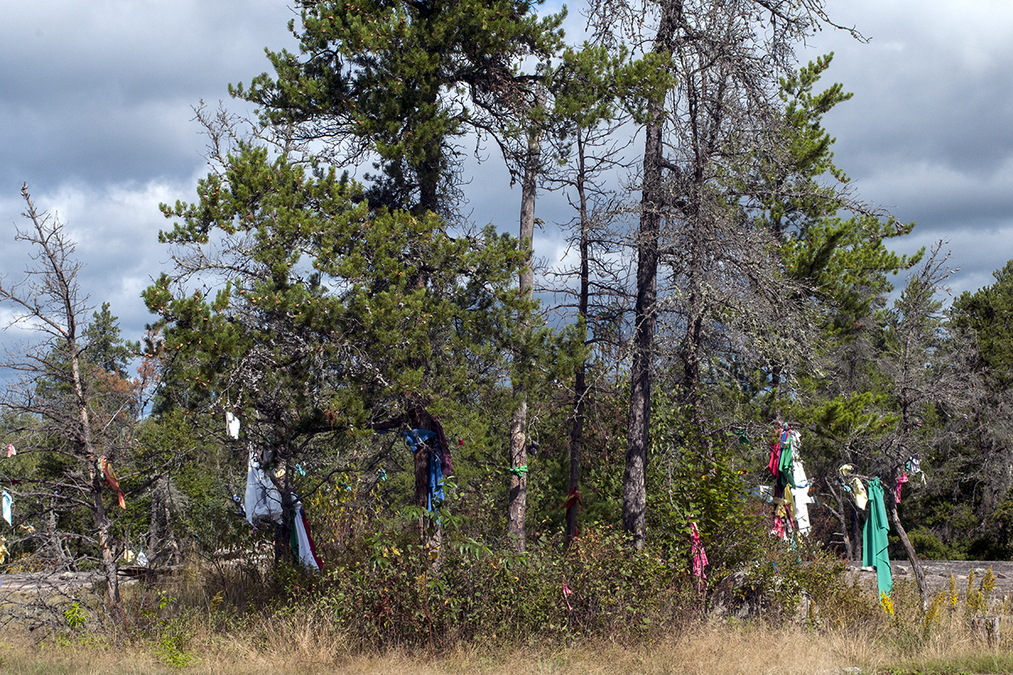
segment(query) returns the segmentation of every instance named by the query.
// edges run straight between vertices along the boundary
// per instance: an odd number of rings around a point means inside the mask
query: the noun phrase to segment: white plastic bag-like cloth
[[[248,522],[255,527],[259,527],[281,523],[283,514],[281,496],[278,490],[262,468],[254,452],[251,448],[249,455],[247,484],[244,505]]]

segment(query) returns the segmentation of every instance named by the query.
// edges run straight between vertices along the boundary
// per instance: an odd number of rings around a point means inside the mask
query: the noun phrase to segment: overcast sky
[[[156,233],[167,226],[156,204],[193,199],[196,181],[205,171],[204,142],[191,110],[201,99],[213,104],[227,97],[227,84],[247,81],[269,68],[262,49],[293,45],[285,23],[295,15],[283,0],[86,0],[35,0],[31,2],[0,2],[0,274],[17,277],[25,267],[28,250],[13,243],[14,226],[21,221],[20,187],[27,181],[38,207],[58,213],[78,245],[79,258],[86,264],[81,280],[94,305],[109,301],[128,339],[137,339],[149,317],[138,294],[168,263]],[[826,125],[837,138],[836,161],[852,178],[859,196],[918,226],[899,248],[906,252],[940,239],[949,239],[953,265],[962,269],[950,279],[954,293],[990,284],[992,272],[1013,256],[1013,88],[1008,68],[1013,59],[1013,4],[1006,0],[830,0],[829,9],[837,22],[858,28],[871,42],[862,45],[843,32],[823,31],[798,53],[802,62],[832,50],[837,54],[826,80],[842,82],[856,96],[826,117]],[[503,188],[472,198],[473,218],[515,232],[518,198]],[[0,344],[16,336],[0,332]]]

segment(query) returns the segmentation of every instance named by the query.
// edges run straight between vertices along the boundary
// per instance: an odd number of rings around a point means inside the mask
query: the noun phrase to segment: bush
[[[418,535],[405,529],[398,537],[387,533],[375,534],[346,549],[341,560],[329,570],[314,599],[361,648],[423,647],[435,652],[462,641],[503,641],[515,644],[549,640],[565,641],[579,636],[629,640],[643,639],[655,627],[693,606],[694,595],[683,565],[670,563],[655,550],[632,551],[621,535],[605,529],[587,531],[565,552],[556,541],[535,541],[525,554],[494,550],[472,539],[448,537],[438,555],[433,547],[411,541]]]

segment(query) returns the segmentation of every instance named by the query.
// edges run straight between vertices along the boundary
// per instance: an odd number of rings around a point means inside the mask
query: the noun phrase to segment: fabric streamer
[[[768,469],[775,478],[777,477],[780,458],[781,446],[779,442],[775,441],[770,444],[770,456],[768,464]]]
[[[705,567],[709,564],[700,536],[696,522],[690,522],[691,536],[691,549],[693,573],[697,580],[698,590],[702,593],[704,588],[706,579]]]
[[[814,503],[815,500],[809,495],[809,490],[811,485],[806,475],[802,461],[796,456],[794,461],[793,472],[794,481],[797,489],[793,495],[795,508],[794,517],[799,532],[804,535],[808,534],[811,528],[808,510],[808,504]]]
[[[2,499],[2,514],[5,521],[10,525],[12,525],[12,517],[13,497],[8,491],[4,490],[0,499]]]
[[[873,477],[868,483],[869,505],[869,513],[863,532],[863,566],[870,566],[876,569],[878,586],[880,593],[889,596],[892,590],[892,574],[890,561],[888,553],[888,538],[889,526],[884,501],[884,493],[879,477]]]
[[[786,425],[782,431],[780,444],[781,448],[778,464],[778,475],[786,486],[796,487],[793,475],[793,463],[794,455],[798,448],[796,446],[800,437],[799,433],[791,431],[789,426]]]
[[[443,477],[448,477],[452,476],[454,471],[452,457],[449,444],[446,437],[443,427],[438,417],[433,416],[433,425],[439,439],[440,445],[440,453],[441,469]]]
[[[898,476],[897,480],[896,489],[896,503],[899,504],[901,503],[901,495],[902,485],[907,482],[909,479],[906,471],[902,471],[902,473]]]
[[[429,443],[438,437],[436,433],[432,431],[419,429],[414,429],[406,433],[406,442],[414,454],[422,449],[429,453],[428,460],[429,473],[428,478],[427,510],[431,511],[438,510],[444,499],[444,483],[442,469],[442,462],[440,454],[431,451]]]
[[[273,524],[282,522],[283,511],[280,492],[264,471],[256,457],[256,453],[251,446],[249,450],[247,483],[245,495],[244,507],[247,519],[251,526],[256,527],[267,524]]]
[[[567,606],[568,610],[572,611],[572,607],[567,597],[572,594],[572,590],[568,587],[567,583],[563,582],[562,589],[563,596]]]
[[[225,415],[227,432],[230,437],[237,440],[239,439],[239,433],[241,425],[240,421],[231,411],[226,411]]]
[[[11,457],[16,456],[17,452],[14,445],[11,442],[7,447],[7,458]]]
[[[856,506],[860,510],[864,511],[869,500],[868,494],[864,485],[860,479],[856,476],[849,476],[853,470],[852,464],[845,464],[840,467],[839,473],[842,479],[845,490],[851,492]]]
[[[100,459],[100,466],[105,478],[106,484],[116,492],[119,505],[121,509],[125,509],[125,495],[118,483],[118,479],[112,469],[111,465],[104,455]]]
[[[322,564],[316,553],[315,546],[310,533],[309,524],[304,510],[300,502],[293,504],[292,525],[290,532],[290,541],[294,556],[302,565],[310,569],[321,570]]]

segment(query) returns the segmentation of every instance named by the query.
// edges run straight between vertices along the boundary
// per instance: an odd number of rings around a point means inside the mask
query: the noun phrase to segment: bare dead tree
[[[792,289],[779,272],[768,235],[752,226],[749,210],[757,189],[770,189],[750,181],[759,157],[778,157],[780,120],[777,99],[778,77],[793,67],[793,45],[828,21],[820,0],[795,0],[773,4],[759,0],[663,0],[659,2],[591,3],[591,24],[603,44],[625,43],[641,53],[651,53],[672,75],[670,86],[644,96],[645,117],[639,229],[637,236],[636,302],[633,317],[633,357],[622,521],[635,546],[642,546],[645,537],[646,481],[654,371],[660,352],[659,338],[671,340],[674,358],[682,367],[676,383],[697,428],[706,420],[700,388],[709,367],[734,355],[792,354],[792,345],[767,331],[770,326],[792,324],[804,329],[806,321],[793,321]],[[658,272],[666,266],[672,271],[667,286],[659,291]]]
[[[52,526],[53,550],[57,565],[74,566],[81,562],[68,560],[66,542],[72,541],[74,550],[98,562],[105,581],[104,598],[107,610],[115,621],[121,619],[117,560],[121,546],[112,533],[112,511],[125,502],[113,469],[125,455],[139,408],[133,385],[119,379],[104,381],[82,356],[87,344],[84,334],[88,298],[81,295],[78,276],[83,264],[75,257],[75,247],[59,218],[36,208],[26,184],[22,190],[28,227],[18,227],[14,240],[32,246],[31,260],[21,280],[0,279],[0,301],[13,308],[13,321],[41,334],[42,340],[19,354],[8,348],[0,366],[17,374],[0,395],[0,407],[12,421],[7,427],[18,438],[18,455],[39,455],[39,465],[33,472],[17,473],[25,468],[9,459],[2,473],[19,484],[11,488],[19,514],[24,512],[48,520]],[[90,514],[90,527],[85,531],[59,531],[54,514],[82,510]],[[30,516],[17,518],[29,529]]]
[[[953,272],[948,263],[949,253],[942,250],[945,242],[938,242],[931,250],[927,259],[911,277],[894,305],[886,335],[887,348],[879,360],[880,368],[889,379],[898,419],[891,431],[875,446],[868,449],[872,465],[884,479],[888,495],[885,500],[888,516],[903,545],[913,569],[922,599],[927,602],[926,584],[919,557],[906,532],[899,515],[900,481],[907,461],[913,456],[927,455],[945,431],[945,421],[973,407],[973,399],[982,389],[975,376],[946,341],[947,332],[943,327],[943,305],[938,296],[946,280]],[[930,416],[940,417],[944,422],[937,431],[922,423]]]

